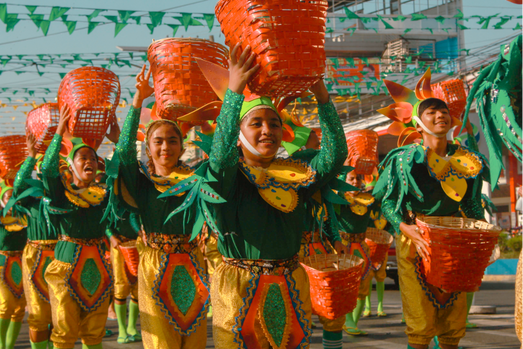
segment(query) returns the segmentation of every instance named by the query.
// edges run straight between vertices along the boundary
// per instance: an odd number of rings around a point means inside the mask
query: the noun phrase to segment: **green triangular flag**
[[[463,25],[458,23],[458,25],[459,29],[464,30],[470,29],[469,28]]]
[[[49,16],[49,21],[53,21],[59,18],[67,12],[70,8],[62,7],[53,7]]]
[[[503,16],[505,17],[501,17],[499,22],[498,23],[494,25],[494,29],[502,29],[502,26],[508,22],[511,18],[510,16]]]
[[[387,29],[394,29],[394,27],[385,21],[386,20],[381,19],[381,21],[384,25],[386,30]]]
[[[399,21],[398,20],[403,22],[404,21],[405,21],[407,17],[406,17],[402,15],[398,15],[398,16],[391,18],[395,21]]]
[[[106,10],[101,9],[97,9],[93,11],[90,15],[86,16],[89,22],[90,22],[95,18],[102,12]]]
[[[194,18],[191,18],[191,22],[190,25],[193,26],[203,26],[203,24]]]
[[[150,34],[153,34],[154,30],[154,29],[157,27],[152,24],[146,24],[146,25],[150,30]]]
[[[368,58],[366,57],[361,57],[361,61],[367,66],[369,65],[368,60]]]
[[[465,17],[464,16],[461,10],[457,9],[458,13],[453,16],[453,18],[458,18],[456,19],[461,20]]]
[[[169,24],[167,25],[173,29],[173,32],[172,36],[175,37],[178,29],[180,26],[181,25],[177,25]],[[144,61],[148,58],[147,57],[146,55]]]
[[[165,14],[165,12],[149,12],[149,16],[151,21],[151,26],[152,24],[153,28],[157,27],[157,26],[162,24],[162,21]],[[152,30],[151,31],[152,33]]]
[[[119,16],[122,22],[126,23],[127,21],[130,17],[135,11],[125,11],[121,10],[119,11],[118,12]]]
[[[405,34],[411,31],[413,29],[411,28],[407,28],[404,30],[404,34]]]
[[[75,21],[64,21],[63,23],[65,24],[70,35],[73,33],[76,27],[77,22]]]
[[[142,61],[147,61],[147,55],[146,54],[144,55],[141,56]]]
[[[137,25],[140,25],[141,19],[141,17],[139,16],[131,16],[130,18],[135,21]]]
[[[44,72],[37,71],[39,75],[40,76],[44,75]]]
[[[214,25],[215,15],[213,14],[204,14],[204,20],[205,20],[210,31],[211,31]]]
[[[67,73],[59,73],[59,76],[63,79]]]
[[[16,71],[14,72],[18,75],[25,73],[25,71]],[[12,93],[15,94],[19,91],[17,90],[16,90]]]
[[[346,7],[344,7],[345,12],[348,19],[360,19],[360,17],[356,14],[350,10]]]
[[[90,23],[89,21],[88,28],[88,34],[89,34],[102,22],[97,22],[91,21]]]
[[[44,16],[43,14],[30,14],[29,17],[37,27],[39,29],[40,29],[40,25],[42,20],[43,20]]]
[[[25,6],[30,13],[32,15],[37,8],[37,6]]]
[[[439,16],[435,18],[436,21],[442,24],[444,24],[446,18],[442,16]]]
[[[42,20],[40,24],[40,28],[45,36],[46,36],[48,32],[50,27],[51,21],[47,20]]]
[[[116,23],[115,26],[115,32],[114,37],[116,37],[122,29],[126,26],[127,26],[127,23]]]
[[[515,28],[512,29],[514,30],[521,30],[522,27],[520,23],[518,22]]]
[[[187,30],[192,21],[192,14],[190,13],[182,13],[182,17],[172,17],[180,21],[180,23],[184,26],[185,30]]]
[[[334,31],[333,28],[329,27],[327,27],[325,32],[326,34],[331,33]]]
[[[37,55],[37,56],[40,60],[44,60],[45,56],[46,55],[40,54]]]
[[[419,13],[415,13],[411,15],[411,19],[412,21],[416,21],[424,19],[427,19],[427,16],[425,14]]]
[[[431,28],[422,28],[423,30],[427,30],[431,32],[432,35],[433,33],[433,29]]]
[[[0,20],[6,24],[7,16],[7,5],[5,4],[0,4]]]
[[[116,16],[103,16],[107,19],[114,23],[118,23],[118,17]]]

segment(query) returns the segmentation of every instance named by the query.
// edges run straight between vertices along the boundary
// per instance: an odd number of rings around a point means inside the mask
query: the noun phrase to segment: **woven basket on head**
[[[0,178],[8,180],[13,180],[20,167],[26,158],[28,154],[27,150],[26,137],[22,135],[15,135],[11,136],[6,136],[0,137]]]
[[[69,131],[73,137],[100,140],[104,138],[111,120],[115,117],[116,109],[118,105],[120,96],[120,84],[118,78],[112,71],[98,67],[83,67],[72,70],[63,78],[58,91],[58,104],[60,109],[65,105],[69,106],[71,118],[68,123]]]
[[[137,276],[138,272],[139,258],[139,254],[136,245],[136,240],[125,242],[119,245],[120,252],[122,253],[124,261],[129,271],[133,276]]]
[[[488,223],[471,219],[452,217],[424,216],[426,217],[416,219],[416,223],[420,230],[424,239],[430,244],[428,248],[430,255],[427,261],[422,259],[421,271],[425,276],[426,282],[447,292],[475,292],[481,284],[482,278],[498,239],[501,229]]]
[[[384,261],[388,251],[394,239],[392,235],[385,231],[375,228],[367,228],[366,235],[366,242],[369,248],[371,263],[374,270],[378,270]]]
[[[256,56],[256,62],[262,67],[249,84],[250,90],[255,94],[272,97],[295,96],[305,91],[322,77],[325,71],[326,57],[324,48],[325,26],[328,2],[321,0],[220,0],[215,7],[216,15],[226,39],[226,43],[231,48],[240,43],[243,51],[249,44]]]
[[[45,103],[30,111],[27,116],[26,125],[26,137],[30,132],[35,137],[36,143],[36,148],[38,152],[44,154],[55,133],[59,120],[59,111],[57,103]]]
[[[364,129],[362,130],[357,130],[349,132],[346,134],[348,150],[348,157],[350,160],[350,166],[353,167],[355,172],[362,175],[371,175],[378,164],[378,137],[377,133],[371,130]]]
[[[228,51],[224,46],[208,40],[189,38],[166,38],[152,43],[148,49],[148,59],[151,65],[154,86],[156,105],[156,113],[159,118],[174,120],[196,109],[219,99],[200,69],[197,63],[197,59],[203,59],[228,69]]]
[[[459,119],[461,119],[461,116],[466,106],[467,100],[467,95],[464,86],[463,81],[458,79],[454,79],[431,85],[433,92],[434,97],[442,100],[446,102],[447,106],[449,107],[450,115]]]
[[[350,312],[355,308],[362,274],[362,270],[363,260],[353,255],[324,254],[316,255],[303,258],[301,262],[309,277],[311,298],[313,313],[331,319],[335,319]]]

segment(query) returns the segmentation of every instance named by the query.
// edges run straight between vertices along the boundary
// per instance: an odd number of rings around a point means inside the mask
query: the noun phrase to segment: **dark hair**
[[[428,98],[420,103],[418,107],[418,116],[420,119],[426,109],[431,108],[437,109],[441,109],[445,108],[445,109],[449,110],[448,106],[447,105],[443,100],[435,98]]]
[[[169,121],[165,120],[158,120],[153,123],[146,131],[146,142],[147,154],[149,158],[147,165],[149,174],[155,174],[155,166],[149,151],[149,145],[150,137],[156,129],[157,129],[161,126],[166,125],[172,126],[180,139],[181,145],[181,150],[183,150],[183,140],[184,138],[182,134],[180,129],[176,125]]]

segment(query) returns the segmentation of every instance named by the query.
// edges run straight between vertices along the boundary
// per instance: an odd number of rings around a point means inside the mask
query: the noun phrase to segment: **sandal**
[[[471,323],[467,321],[466,324],[466,328],[476,328],[478,327],[477,324]]]
[[[378,311],[377,313],[377,317],[386,317],[388,316],[385,312],[381,311]]]
[[[132,342],[137,342],[142,341],[142,337],[141,334],[137,333],[135,334],[129,335],[128,337],[131,343]]]
[[[113,335],[114,334],[113,331],[110,330],[106,328],[105,331],[105,336],[103,337],[109,337]]]
[[[353,327],[343,326],[343,330],[349,335],[356,336],[366,336],[367,334],[367,333],[363,331],[358,329],[359,328]]]
[[[131,341],[129,337],[131,336],[127,336],[125,337],[119,337],[117,338],[117,342],[120,344],[124,344],[132,342]]]
[[[362,317],[370,317],[372,316],[371,311],[372,310],[364,310],[363,315],[362,313]]]

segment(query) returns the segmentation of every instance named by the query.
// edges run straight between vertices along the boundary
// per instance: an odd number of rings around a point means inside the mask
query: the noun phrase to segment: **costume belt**
[[[278,260],[259,260],[239,259],[229,258],[223,257],[223,262],[227,264],[236,267],[247,270],[255,274],[266,275],[276,275],[278,276],[291,274],[291,273],[298,268],[299,264],[298,255],[296,255],[288,259]]]
[[[24,251],[0,251],[0,255],[5,255],[3,256],[9,257],[22,256],[23,252]]]
[[[198,247],[196,240],[190,241],[190,235],[175,235],[159,233],[145,233],[144,236],[144,244],[149,247],[155,249],[164,251],[166,253],[189,253]]]
[[[103,243],[104,243],[104,238],[91,238],[87,239],[75,238],[64,235],[59,235],[59,240],[61,241],[65,241],[73,243],[84,246],[97,246]]]
[[[310,231],[302,233],[302,238],[301,243],[303,244],[307,244],[316,243],[316,242],[320,243],[322,242],[318,230],[317,230],[313,232],[310,232]]]
[[[43,251],[54,251],[58,240],[31,240],[27,239],[27,244],[36,249]]]
[[[115,234],[118,239],[123,243],[129,242],[132,241],[136,241],[137,239],[136,237],[135,239],[129,238],[123,235]]]
[[[340,234],[343,240],[345,240],[351,243],[361,243],[364,241],[365,241],[366,236],[366,232],[354,234],[355,233],[351,233],[341,232],[341,234]]]

